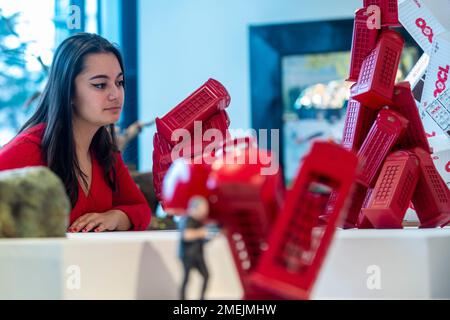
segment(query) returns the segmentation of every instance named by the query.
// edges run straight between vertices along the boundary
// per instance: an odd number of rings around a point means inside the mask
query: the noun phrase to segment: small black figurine
[[[204,243],[208,240],[206,240],[208,232],[205,223],[209,213],[209,206],[207,200],[203,197],[197,196],[190,199],[187,210],[187,215],[181,219],[180,228],[181,238],[179,252],[180,258],[183,264],[184,276],[181,288],[180,298],[185,301],[186,293],[186,287],[189,280],[189,275],[192,268],[197,269],[203,278],[203,283],[200,298],[202,301],[204,299],[209,277],[209,273],[204,258]]]

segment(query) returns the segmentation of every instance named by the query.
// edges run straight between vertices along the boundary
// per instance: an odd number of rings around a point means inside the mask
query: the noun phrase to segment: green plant
[[[23,41],[16,30],[20,17],[20,13],[16,13],[9,16],[4,15],[0,8],[0,116],[0,128],[8,127],[16,131],[20,128],[24,118],[28,116],[32,111],[33,105],[39,95],[39,89],[47,74],[47,68],[42,61],[41,56],[33,56],[28,58],[37,59],[41,66],[41,70],[37,71],[31,71],[27,68],[27,51],[32,42]]]

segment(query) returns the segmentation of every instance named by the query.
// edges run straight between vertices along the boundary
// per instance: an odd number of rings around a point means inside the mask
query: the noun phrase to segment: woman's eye
[[[106,85],[105,83],[102,83],[98,84],[94,84],[92,85],[98,89],[104,89]]]
[[[120,80],[122,81],[118,81],[118,86],[119,86],[123,87],[124,85],[124,80]]]

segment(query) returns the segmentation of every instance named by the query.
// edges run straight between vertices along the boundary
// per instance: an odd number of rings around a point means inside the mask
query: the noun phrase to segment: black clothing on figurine
[[[203,278],[203,282],[200,299],[203,300],[207,286],[209,275],[207,267],[204,259],[203,250],[205,239],[198,239],[189,241],[183,240],[183,234],[186,229],[199,229],[205,226],[203,223],[189,216],[183,218],[180,224],[180,229],[181,239],[179,249],[179,256],[183,263],[184,276],[181,288],[180,297],[183,301],[185,298],[185,293],[187,284],[189,279],[189,275],[192,268],[197,269]]]
[[[182,220],[180,225],[181,241],[179,255],[182,260],[186,258],[187,259],[195,259],[199,257],[199,256],[203,256],[203,247],[206,239],[198,239],[190,241],[183,240],[183,234],[186,229],[201,229],[204,225],[202,222],[197,220],[190,216],[188,216],[183,219]]]

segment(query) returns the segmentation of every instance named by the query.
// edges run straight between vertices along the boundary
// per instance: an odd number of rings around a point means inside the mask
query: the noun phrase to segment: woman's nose
[[[118,99],[118,98],[120,94],[120,88],[118,88],[115,86],[113,86],[108,95],[109,100],[113,101],[114,100]]]

